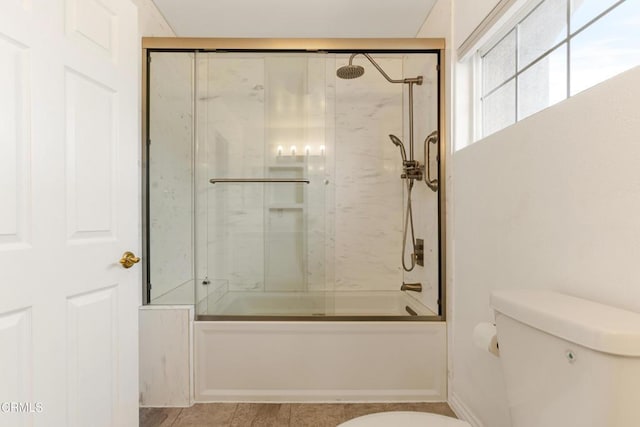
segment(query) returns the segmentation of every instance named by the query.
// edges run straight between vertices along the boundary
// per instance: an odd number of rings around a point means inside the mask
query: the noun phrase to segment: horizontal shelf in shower
[[[303,183],[308,184],[311,182],[307,179],[298,179],[276,178],[214,178],[209,180],[210,184],[223,183]]]
[[[294,210],[298,209],[299,210],[304,209],[304,204],[302,203],[289,203],[291,204],[283,203],[277,203],[275,204],[271,204],[268,209],[271,210]]]
[[[268,165],[269,170],[270,169],[302,169],[306,168],[306,164],[305,164],[304,164],[282,163],[284,164],[274,164]]]

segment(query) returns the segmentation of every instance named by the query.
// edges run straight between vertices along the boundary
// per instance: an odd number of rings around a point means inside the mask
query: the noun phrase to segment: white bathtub
[[[195,321],[194,326],[194,398],[196,402],[238,401],[245,402],[279,402],[446,401],[446,324],[439,321],[405,321],[423,317],[411,316],[406,309],[407,305],[422,316],[434,315],[410,296],[397,292],[338,292],[330,294],[277,293],[227,293],[209,308],[223,318],[227,315],[244,316],[279,316],[277,320],[235,320]],[[389,321],[362,321],[372,316],[389,316]],[[358,317],[362,320],[334,320],[340,316]],[[296,321],[280,319],[294,316]],[[328,321],[317,321],[321,317]]]
[[[248,402],[347,402],[446,401],[446,327],[444,322],[393,322],[334,321],[328,322],[306,321],[196,321],[194,325],[194,398],[196,402],[216,402],[225,401]]]

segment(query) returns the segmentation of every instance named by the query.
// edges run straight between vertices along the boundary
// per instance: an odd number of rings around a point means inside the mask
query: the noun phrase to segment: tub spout
[[[407,291],[422,292],[422,284],[420,283],[404,283],[404,281],[400,289],[403,291]]]

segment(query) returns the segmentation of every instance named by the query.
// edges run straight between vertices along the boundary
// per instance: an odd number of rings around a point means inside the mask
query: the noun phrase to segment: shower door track
[[[200,314],[196,316],[196,321],[295,321],[318,322],[346,322],[393,321],[409,322],[424,321],[430,322],[443,320],[440,316],[432,315],[403,316],[383,315],[355,315],[351,316],[347,315],[322,315],[302,316],[258,315],[204,315]]]

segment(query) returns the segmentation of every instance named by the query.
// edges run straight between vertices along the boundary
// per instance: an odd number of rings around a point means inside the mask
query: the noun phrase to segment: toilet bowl
[[[399,411],[384,412],[371,414],[352,419],[341,424],[337,427],[471,427],[467,422],[453,418],[435,414],[421,412]]]

